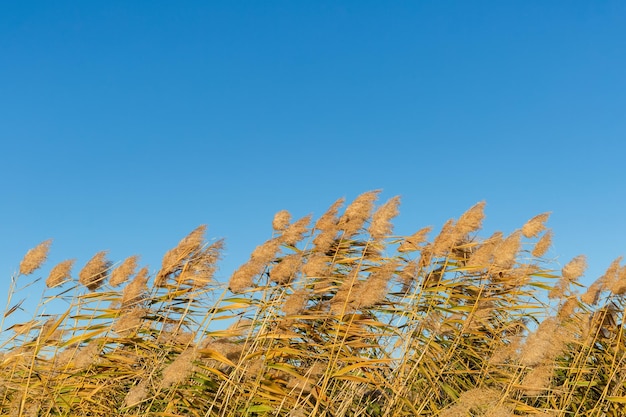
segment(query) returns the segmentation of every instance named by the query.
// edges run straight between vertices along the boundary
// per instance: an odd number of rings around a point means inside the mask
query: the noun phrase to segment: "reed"
[[[626,269],[618,258],[588,290],[579,283],[587,264],[583,255],[560,267],[545,257],[553,235],[545,225],[549,214],[539,214],[511,234],[480,237],[485,205],[482,201],[446,224],[429,241],[430,226],[420,225],[411,236],[394,235],[392,221],[399,213],[399,197],[375,207],[378,190],[362,194],[341,213],[341,199],[316,221],[309,216],[293,221],[289,212],[282,210],[271,220],[274,232],[225,283],[215,279],[224,241],[206,242],[206,226],[199,226],[164,255],[160,270],[152,275],[136,255],[114,264],[100,251],[72,278],[73,259],[50,268],[39,307],[33,316],[4,330],[4,321],[20,310],[20,285],[29,286],[30,275],[44,266],[52,241],[46,241],[28,251],[12,281],[3,320],[4,339],[0,356],[0,416],[284,416],[370,417],[421,416],[617,416],[626,414],[626,347],[624,329]],[[43,307],[54,303],[64,305],[54,316],[44,312]]]

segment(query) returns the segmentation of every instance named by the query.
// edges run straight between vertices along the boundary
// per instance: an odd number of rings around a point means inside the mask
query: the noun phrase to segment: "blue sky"
[[[47,267],[33,277],[44,276],[57,261],[76,257],[75,274],[96,251],[108,249],[114,261],[138,253],[154,272],[164,252],[199,224],[209,224],[209,238],[226,238],[227,248],[218,278],[224,281],[255,247],[270,236],[272,214],[284,208],[296,215],[320,214],[338,197],[352,198],[366,190],[383,189],[382,199],[401,194],[402,204],[395,231],[408,234],[426,225],[438,227],[482,199],[487,201],[485,230],[511,232],[537,213],[552,211],[548,225],[556,232],[551,255],[562,265],[577,254],[587,254],[590,266],[585,282],[591,283],[615,257],[626,254],[625,186],[626,74],[626,4],[618,1],[419,1],[401,1],[79,2],[7,1],[0,5],[0,253],[0,288],[3,294],[24,253],[44,239],[54,239]]]

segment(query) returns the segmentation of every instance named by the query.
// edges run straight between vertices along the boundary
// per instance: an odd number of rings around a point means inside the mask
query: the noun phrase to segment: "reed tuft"
[[[139,256],[131,256],[124,260],[124,262],[122,263],[112,271],[111,276],[109,283],[113,286],[118,286],[127,281],[135,272],[138,265]]]
[[[79,273],[79,282],[85,286],[91,291],[94,291],[102,285],[108,276],[112,263],[106,259],[107,251],[99,252],[91,258]]]
[[[67,281],[71,279],[71,271],[75,262],[75,259],[69,259],[61,262],[54,267],[50,272],[46,281],[46,286],[49,288],[53,288],[62,284]]]
[[[29,250],[23,258],[19,266],[19,273],[23,275],[30,275],[36,270],[40,268],[42,264],[46,261],[52,240],[50,239],[41,243],[35,247]]]

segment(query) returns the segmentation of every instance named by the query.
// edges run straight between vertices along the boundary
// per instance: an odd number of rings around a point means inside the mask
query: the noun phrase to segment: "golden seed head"
[[[559,319],[563,320],[571,317],[579,306],[578,299],[574,296],[569,298],[560,306],[557,316]],[[586,296],[582,295],[581,300]]]
[[[327,276],[330,272],[330,268],[329,261],[332,259],[320,253],[314,253],[308,258],[306,263],[302,267],[302,272],[308,277],[317,278],[321,278]]]
[[[523,226],[521,230],[524,237],[529,238],[535,238],[546,228],[544,224],[548,219],[551,213],[547,212],[538,215],[527,221]]]
[[[374,206],[374,204],[380,192],[379,190],[375,190],[364,193],[358,196],[346,209],[344,213],[340,218],[338,224],[343,231],[345,236],[349,237],[355,234],[360,230],[367,219],[369,219]]]
[[[167,388],[185,381],[190,377],[194,370],[194,362],[198,357],[199,355],[196,349],[192,348],[188,348],[180,354],[178,356],[174,361],[163,370],[162,379],[160,382],[160,388]]]
[[[361,308],[369,308],[383,301],[388,293],[388,282],[396,271],[397,265],[393,262],[386,263],[368,277],[359,288],[359,290],[353,293],[357,305]]]
[[[495,252],[497,247],[502,243],[503,236],[501,232],[495,232],[490,238],[483,242],[475,250],[470,257],[469,261],[467,262],[467,266],[476,267],[488,267],[491,263]]]
[[[586,257],[583,255],[579,255],[574,258],[562,268],[562,277],[566,279],[571,282],[575,281],[583,275],[587,267]]]
[[[20,263],[19,269],[19,273],[23,275],[28,275],[32,273],[36,270],[40,268],[47,258],[49,250],[50,245],[53,240],[49,239],[41,243],[35,247],[29,250],[23,258]]]
[[[485,216],[484,213],[485,201],[476,204],[465,212],[459,219],[456,226],[457,232],[459,236],[464,236],[475,231],[480,229],[482,225],[482,222]]]
[[[458,241],[459,237],[455,227],[455,223],[453,219],[449,219],[444,225],[442,229],[438,235],[434,238],[431,249],[431,252],[434,257],[444,256],[454,245]]]
[[[229,281],[229,288],[231,292],[236,293],[242,293],[245,289],[250,288],[253,284],[254,277],[261,273],[264,266],[263,264],[259,264],[252,261],[249,261],[241,266],[234,272]]]
[[[288,255],[282,258],[279,263],[274,266],[270,272],[270,280],[278,284],[287,284],[291,282],[298,272],[302,259],[300,254],[297,253]]]
[[[548,231],[536,243],[534,248],[532,252],[532,256],[539,258],[544,256],[550,247],[552,242],[552,232]]]
[[[200,251],[203,245],[206,229],[206,225],[201,225],[195,229],[188,235],[179,242],[177,246],[167,252],[163,257],[161,270],[158,273],[155,282],[158,287],[164,285],[168,276],[175,273],[182,268],[183,261],[197,252]]]
[[[280,238],[281,242],[287,245],[291,246],[295,246],[299,241],[303,239],[304,234],[308,232],[308,225],[310,224],[312,216],[308,215],[298,220],[286,228]]]
[[[626,293],[626,265],[625,267],[621,267],[619,271],[618,278],[613,284],[610,289],[613,294],[616,295],[622,295]]]
[[[148,380],[144,378],[139,384],[134,386],[130,389],[125,397],[124,402],[124,407],[128,407],[133,406],[145,400],[148,396]]]
[[[528,366],[535,366],[541,363],[545,360],[550,361],[560,354],[568,341],[570,335],[568,331],[557,317],[548,317],[541,322],[537,329],[527,337],[525,344],[521,350],[519,359],[521,364]]]
[[[283,305],[282,310],[286,316],[299,314],[304,308],[309,298],[308,292],[304,288],[296,291],[287,297]]]
[[[49,275],[46,280],[46,284],[48,288],[52,288],[57,286],[71,279],[70,273],[75,261],[74,259],[62,261],[58,264],[51,270]]]
[[[342,198],[340,198],[321,216],[315,224],[314,228],[318,230],[324,230],[324,231],[329,229],[336,230],[336,227],[339,220],[337,216],[339,208],[344,204],[345,200]]]
[[[106,259],[107,250],[99,252],[91,258],[79,273],[79,282],[85,286],[90,290],[93,291],[100,287],[108,276],[111,265],[111,262]]]
[[[74,360],[74,366],[78,369],[84,369],[98,362],[98,357],[100,353],[100,348],[98,340],[92,340],[88,345],[80,349],[77,354]]]
[[[391,220],[399,214],[398,208],[400,203],[400,197],[396,196],[389,200],[375,211],[372,217],[372,221],[368,230],[372,238],[376,240],[384,238],[392,233],[393,227]]]
[[[269,264],[275,257],[280,248],[281,241],[276,238],[267,241],[261,245],[257,246],[252,253],[250,260],[257,264],[264,265]]]
[[[276,231],[282,231],[286,229],[289,225],[291,218],[290,212],[283,210],[275,214],[272,224],[273,229]]]
[[[129,310],[124,312],[121,316],[117,318],[112,327],[112,330],[116,333],[122,336],[128,336],[137,330],[141,325],[143,321],[146,311],[142,308],[133,308]]]
[[[398,249],[399,252],[406,252],[419,250],[423,247],[421,246],[426,240],[426,235],[432,231],[432,227],[426,227],[419,230],[411,236],[405,238],[404,240],[400,245]]]
[[[121,264],[112,271],[111,276],[109,283],[113,286],[117,286],[125,282],[130,276],[134,274],[137,267],[138,263],[139,256],[135,255],[136,256],[131,256],[124,260],[122,264]]]
[[[494,251],[494,263],[498,266],[504,268],[510,268],[514,265],[516,260],[517,254],[520,248],[521,231],[517,230],[506,238]]]
[[[132,281],[124,288],[122,297],[121,306],[122,309],[126,309],[135,305],[142,301],[144,297],[147,290],[148,273],[148,269],[144,266],[138,273]]]
[[[598,301],[599,297],[605,286],[604,281],[602,277],[600,277],[588,287],[587,291],[581,296],[581,302],[591,305],[595,305]]]
[[[463,417],[469,415],[470,410],[477,408],[492,409],[496,407],[501,395],[496,390],[481,388],[474,388],[462,393],[454,405],[444,410],[440,414],[441,417]]]
[[[541,395],[543,393],[549,388],[552,376],[554,370],[552,364],[545,364],[537,367],[531,370],[524,378],[521,383],[523,391],[528,395],[533,396]]]
[[[603,281],[611,291],[611,292],[615,294],[614,290],[619,286],[620,280],[620,276],[621,268],[620,264],[622,260],[622,257],[619,257],[613,261],[609,266],[603,275],[602,278]]]

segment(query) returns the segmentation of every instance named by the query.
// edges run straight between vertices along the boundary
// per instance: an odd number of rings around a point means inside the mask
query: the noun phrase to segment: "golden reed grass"
[[[14,321],[24,304],[13,301],[16,281],[45,266],[51,242],[46,241],[27,252],[12,283],[4,316],[8,320],[0,354],[0,416],[126,416],[149,415],[227,417],[303,416],[345,417],[472,416],[624,415],[626,347],[623,336],[626,284],[626,269],[620,257],[587,289],[579,282],[588,264],[582,255],[560,268],[544,257],[552,243],[552,232],[547,228],[548,212],[534,217],[508,236],[498,231],[483,239],[480,234],[486,206],[482,201],[448,222],[429,240],[433,227],[422,225],[406,236],[395,233],[392,221],[399,213],[400,198],[394,196],[376,208],[379,190],[361,194],[341,212],[345,200],[339,199],[315,221],[310,215],[294,221],[287,210],[278,211],[272,220],[272,233],[226,281],[217,271],[224,241],[205,242],[206,226],[197,227],[163,256],[160,269],[153,275],[135,254],[114,265],[103,251],[95,254],[78,273],[76,286],[71,274],[75,260],[62,261],[47,272],[46,291],[33,316],[22,322]]]

